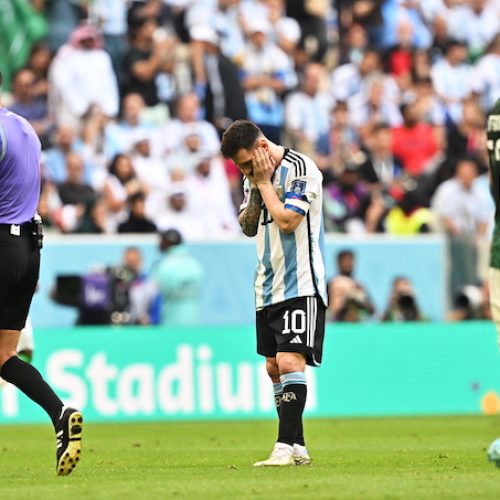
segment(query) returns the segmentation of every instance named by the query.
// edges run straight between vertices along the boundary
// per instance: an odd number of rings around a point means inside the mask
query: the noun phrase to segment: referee
[[[42,227],[40,217],[36,214],[41,186],[40,163],[41,145],[36,133],[27,121],[2,106],[0,100],[0,376],[17,387],[47,412],[54,425],[57,443],[56,454],[56,470],[58,475],[66,475],[72,472],[80,457],[81,448],[82,416],[78,410],[66,407],[33,366],[21,360],[16,353],[20,332],[24,327],[39,275],[40,251],[42,244]],[[0,89],[4,77],[0,74]]]

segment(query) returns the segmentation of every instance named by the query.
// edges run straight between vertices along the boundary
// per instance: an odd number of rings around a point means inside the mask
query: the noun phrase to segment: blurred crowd
[[[139,233],[177,229],[186,241],[240,236],[236,213],[241,200],[241,176],[233,164],[219,156],[220,137],[226,127],[235,119],[248,118],[256,122],[270,139],[313,156],[324,173],[324,220],[328,232],[404,235],[438,231],[448,234],[453,268],[451,290],[476,281],[481,244],[489,238],[493,210],[488,193],[485,115],[500,95],[500,2],[493,0],[234,0],[32,0],[32,7],[48,19],[48,35],[33,45],[25,64],[12,73],[10,92],[3,103],[32,122],[43,143],[43,187],[40,210],[47,226],[64,233]]]

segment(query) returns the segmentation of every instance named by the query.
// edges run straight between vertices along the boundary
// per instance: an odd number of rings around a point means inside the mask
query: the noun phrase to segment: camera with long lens
[[[108,267],[98,272],[93,272],[83,275],[58,275],[52,295],[53,300],[59,304],[78,308],[79,313],[77,325],[130,324],[130,288],[136,278],[136,274],[126,267],[122,266]]]

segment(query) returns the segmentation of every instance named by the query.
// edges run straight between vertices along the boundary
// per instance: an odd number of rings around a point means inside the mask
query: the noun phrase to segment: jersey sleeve
[[[250,191],[251,189],[249,180],[245,177],[243,185],[243,200],[239,208],[238,214],[239,213],[240,213],[247,207],[250,195]]]
[[[304,216],[308,213],[310,205],[313,201],[319,197],[322,188],[321,175],[317,169],[310,165],[306,165],[304,160],[300,158],[295,165],[291,168],[286,180],[285,208],[292,210]]]
[[[7,141],[5,131],[1,123],[0,124],[0,161],[2,161],[6,154],[7,148]]]

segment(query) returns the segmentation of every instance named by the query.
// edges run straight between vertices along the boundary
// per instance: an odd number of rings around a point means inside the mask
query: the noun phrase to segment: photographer
[[[343,250],[338,253],[336,258],[337,264],[338,274],[329,281],[328,288],[328,294],[329,298],[328,309],[328,314],[331,321],[346,322],[360,322],[366,320],[374,314],[375,310],[374,306],[367,292],[361,283],[357,282],[353,277],[355,261],[354,253],[350,250]]]
[[[448,321],[480,320],[491,320],[491,311],[489,305],[489,291],[488,282],[477,284],[472,284],[464,285],[459,291],[454,298],[453,310],[449,313]]]
[[[386,309],[381,321],[388,322],[424,321],[425,320],[418,306],[412,285],[408,278],[400,276],[393,279],[393,281],[389,304]]]
[[[155,311],[157,289],[150,286],[142,271],[142,256],[140,250],[136,247],[128,247],[123,252],[122,263],[117,266],[110,266],[98,271],[91,272],[83,275],[58,275],[52,295],[53,300],[62,305],[76,307],[78,311],[77,325],[140,324],[158,323],[159,311]]]

